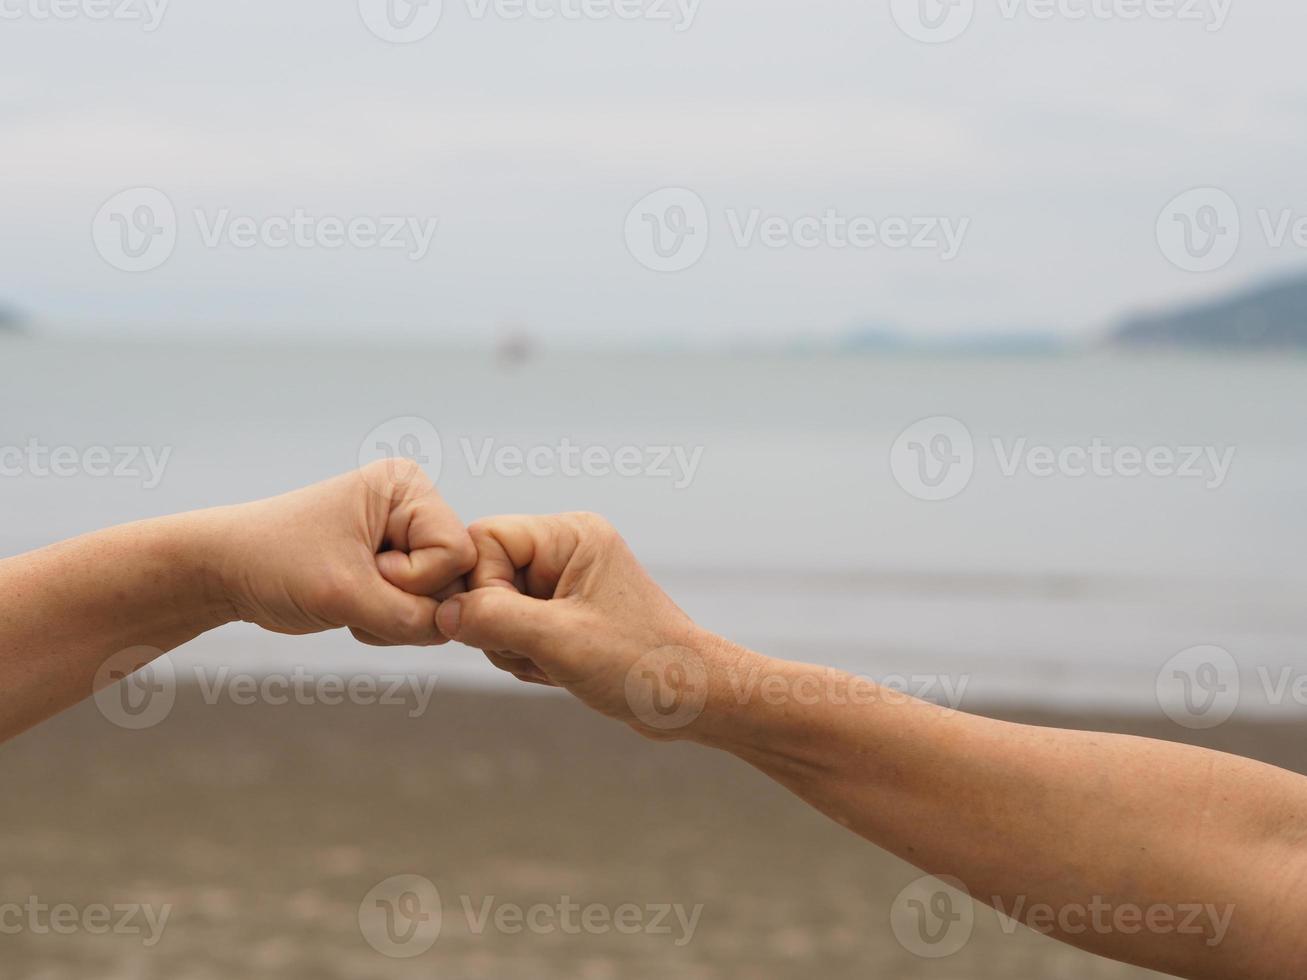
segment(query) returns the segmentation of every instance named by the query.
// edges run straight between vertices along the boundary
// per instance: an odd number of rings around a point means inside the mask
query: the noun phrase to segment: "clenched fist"
[[[632,725],[640,733],[660,739],[681,737],[702,707],[712,673],[720,671],[725,645],[697,628],[646,573],[610,523],[588,513],[542,517],[510,516],[479,521],[468,527],[479,557],[468,579],[470,591],[442,603],[436,621],[445,636],[484,651],[492,664],[525,682],[563,687],[594,709]]]
[[[433,645],[447,642],[434,626],[438,601],[464,590],[463,576],[473,568],[476,552],[465,528],[415,462],[388,459],[313,486],[274,498],[207,512],[214,529],[214,566],[222,593],[238,618],[279,633],[306,634],[347,626],[358,639],[374,645]]]

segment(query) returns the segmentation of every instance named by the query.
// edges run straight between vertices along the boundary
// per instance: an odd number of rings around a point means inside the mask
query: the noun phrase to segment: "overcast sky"
[[[1061,0],[1049,20],[1036,16],[1047,0],[981,0],[974,13],[921,0],[958,37],[913,39],[910,0],[585,0],[592,14],[621,5],[634,19],[571,18],[583,0],[535,0],[536,11],[513,20],[511,0],[444,0],[442,18],[422,40],[389,44],[368,27],[386,12],[368,0],[179,0],[151,13],[143,0],[0,0],[0,297],[63,330],[184,334],[218,329],[259,335],[486,337],[515,322],[549,339],[773,341],[801,333],[834,334],[856,323],[889,323],[930,335],[997,329],[1092,330],[1124,311],[1199,297],[1307,265],[1307,238],[1268,236],[1263,224],[1307,216],[1307,78],[1301,69],[1307,7],[1290,0],[1156,0],[1156,16],[1126,17],[1145,0]],[[1200,273],[1180,269],[1158,242],[1159,217],[1174,197],[1193,187],[1218,187],[1235,204],[1239,246]],[[133,273],[112,244],[161,227],[141,217],[138,187],[160,193],[174,210],[175,241]],[[99,3],[143,13],[145,20],[91,18]],[[334,248],[338,231],[326,217],[351,225],[354,241]],[[1198,233],[1228,210],[1193,211]],[[71,4],[72,20],[46,19],[51,3]],[[301,237],[279,248],[298,211]]]

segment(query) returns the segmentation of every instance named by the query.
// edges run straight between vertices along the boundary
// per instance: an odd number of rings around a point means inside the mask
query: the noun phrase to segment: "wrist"
[[[751,718],[753,697],[759,679],[771,676],[778,666],[778,662],[707,631],[700,630],[694,635],[692,646],[703,666],[704,688],[702,709],[687,727],[685,734],[688,739],[708,747],[731,751],[733,746],[749,740],[748,730],[757,723]]]
[[[730,753],[752,764],[767,767],[805,768],[824,765],[825,747],[837,739],[851,712],[860,715],[863,705],[887,699],[886,692],[870,681],[829,668],[768,657],[716,636],[707,635],[699,640],[707,668],[707,694],[702,711],[687,732],[689,738],[702,745]]]
[[[162,549],[167,567],[173,570],[181,593],[177,597],[179,602],[191,608],[206,630],[241,620],[230,579],[230,561],[228,555],[232,538],[229,521],[231,508],[216,508],[163,519]]]

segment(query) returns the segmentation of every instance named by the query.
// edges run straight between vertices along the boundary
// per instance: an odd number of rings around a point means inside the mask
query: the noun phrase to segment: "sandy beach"
[[[889,924],[891,902],[919,873],[822,818],[737,760],[692,746],[651,744],[563,699],[443,690],[417,718],[407,706],[208,705],[195,689],[183,689],[168,719],[145,732],[122,731],[88,703],[1,748],[0,903],[148,908],[109,936],[78,928],[60,936],[25,911],[21,928],[4,937],[0,976],[31,980],[81,977],[186,980],[226,977],[349,978],[621,978],[836,977],[1131,980],[1155,975],[1090,957],[1008,924],[981,907],[969,943],[947,960],[920,959],[897,942]],[[438,938],[418,955],[398,959],[376,952],[360,924],[360,906],[376,885],[395,875],[418,875],[437,886],[442,913]],[[1285,726],[1232,723],[1212,733],[1188,733],[1160,720],[1025,715],[1026,721],[1190,739],[1299,770],[1307,769],[1300,733]],[[557,911],[531,928],[512,917],[536,905]],[[624,906],[631,929],[618,931],[615,915]]]

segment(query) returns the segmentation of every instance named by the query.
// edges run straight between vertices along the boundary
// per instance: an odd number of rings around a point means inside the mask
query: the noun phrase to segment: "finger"
[[[366,645],[378,647],[392,647],[398,645],[384,640],[377,636],[368,632],[354,627],[350,627],[349,632],[357,641]]]
[[[437,623],[442,634],[461,643],[483,650],[510,650],[526,655],[538,663],[548,663],[553,651],[560,649],[567,636],[568,605],[566,600],[544,600],[522,595],[505,588],[484,588],[465,593],[441,604],[437,616]]]
[[[527,593],[541,599],[551,597],[580,540],[575,527],[560,517],[518,516],[498,517],[477,521],[468,529],[478,555],[476,567],[468,578],[471,589],[493,587],[518,589],[523,583]]]
[[[441,636],[435,624],[436,613],[439,605],[434,598],[411,595],[379,577],[372,577],[351,595],[347,609],[348,625],[389,644],[423,646],[435,645]]]
[[[423,595],[435,598],[447,597],[465,590],[464,573],[471,570],[467,555],[475,552],[466,553],[441,546],[407,553],[397,550],[383,552],[376,557],[377,568],[382,577],[395,586],[414,595]],[[470,537],[467,541],[468,550],[472,548]],[[475,557],[470,560],[475,564]]]
[[[403,645],[395,642],[388,641],[358,628],[351,627],[349,631],[357,641],[366,645],[378,647],[393,647]],[[451,642],[446,638],[442,636],[427,645],[434,646],[442,646]]]
[[[544,677],[540,677],[517,675],[517,679],[524,683],[537,685],[557,689],[558,685]]]
[[[477,561],[477,552],[472,540],[462,523],[435,489],[429,487],[415,496],[398,501],[387,520],[386,539],[392,548],[377,557],[377,566],[383,576],[394,585],[415,595],[436,596],[473,569]]]
[[[512,675],[519,680],[549,686],[554,686],[545,674],[531,660],[519,656],[491,651],[482,651],[488,660],[498,669]]]
[[[460,576],[444,588],[437,592],[433,597],[439,601],[443,601],[461,593],[467,591],[466,576]]]

